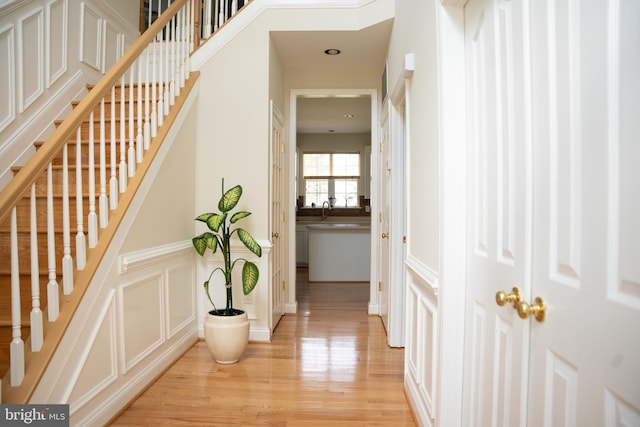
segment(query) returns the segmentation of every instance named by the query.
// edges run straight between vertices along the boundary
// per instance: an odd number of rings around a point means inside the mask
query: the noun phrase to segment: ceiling
[[[383,70],[393,21],[389,20],[358,31],[277,31],[270,34],[284,68],[313,69],[343,68],[346,70],[368,68]],[[296,120],[298,133],[354,133],[371,132],[370,96],[343,95],[335,96],[319,95],[300,97],[297,102],[297,115]],[[340,50],[340,55],[328,56],[324,51],[331,48]],[[354,115],[346,118],[345,115]]]

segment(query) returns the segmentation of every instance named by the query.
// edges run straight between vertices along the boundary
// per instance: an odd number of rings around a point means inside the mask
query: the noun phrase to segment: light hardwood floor
[[[189,425],[216,426],[415,426],[403,389],[403,349],[391,349],[386,343],[385,332],[378,316],[367,316],[368,283],[308,283],[305,268],[298,271],[298,315],[285,315],[277,327],[271,343],[252,343],[238,364],[220,365],[213,362],[203,341],[199,341],[113,422],[113,426]]]

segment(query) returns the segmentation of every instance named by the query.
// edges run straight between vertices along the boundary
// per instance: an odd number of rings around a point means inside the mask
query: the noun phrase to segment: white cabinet
[[[296,224],[296,266],[308,266],[309,261],[308,252],[308,237],[307,224]]]

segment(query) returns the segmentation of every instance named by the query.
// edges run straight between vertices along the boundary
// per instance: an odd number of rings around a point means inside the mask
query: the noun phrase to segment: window
[[[304,184],[305,206],[315,206],[320,207],[326,201],[332,202],[333,207],[355,207],[359,206],[358,191],[358,184],[360,177],[360,153],[303,153],[303,172]]]

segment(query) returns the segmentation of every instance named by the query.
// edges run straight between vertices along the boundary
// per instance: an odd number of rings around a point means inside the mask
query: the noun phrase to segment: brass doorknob
[[[387,233],[382,233],[381,237],[384,239],[389,237],[389,234]]]
[[[536,297],[533,304],[529,305],[526,301],[520,301],[517,306],[518,314],[522,319],[526,319],[530,316],[532,316],[539,322],[544,322],[546,306],[542,298]]]
[[[279,233],[275,232],[272,233],[272,238],[277,238],[279,237]]]
[[[517,310],[517,306],[520,301],[521,295],[520,291],[517,287],[513,287],[511,293],[507,294],[503,291],[498,291],[495,296],[496,302],[499,306],[503,306],[507,304],[507,303],[511,303]]]

